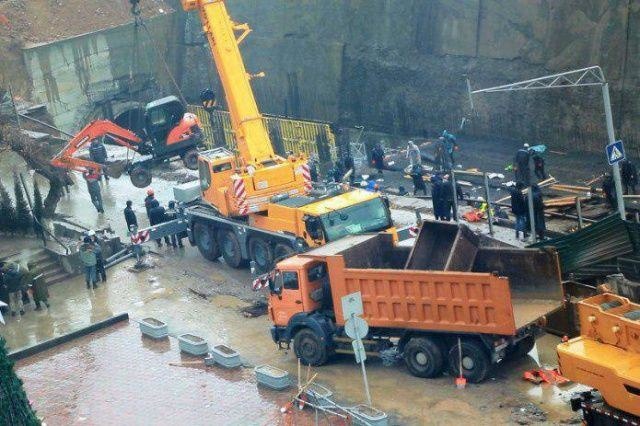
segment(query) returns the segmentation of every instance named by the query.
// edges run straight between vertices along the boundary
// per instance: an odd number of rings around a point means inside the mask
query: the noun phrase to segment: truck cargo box
[[[552,251],[525,249],[515,249],[502,253],[497,249],[476,248],[472,267],[485,270],[469,272],[397,269],[397,265],[407,258],[407,251],[394,245],[389,235],[361,235],[348,238],[311,251],[301,256],[314,258],[327,263],[332,298],[335,302],[345,295],[357,291],[362,293],[365,318],[372,327],[406,328],[454,332],[514,335],[522,328],[539,321],[541,317],[561,306],[561,285],[557,259]],[[340,304],[334,303],[337,325],[345,324]],[[445,233],[449,247],[458,236],[458,232],[452,239],[451,227],[447,227]],[[429,242],[426,238],[422,241],[434,247],[439,243]],[[512,267],[508,260],[508,256],[517,260]],[[415,248],[412,253],[414,260],[418,259]],[[546,267],[536,271],[542,261]],[[510,285],[512,277],[517,286]],[[472,241],[463,235],[461,239]]]

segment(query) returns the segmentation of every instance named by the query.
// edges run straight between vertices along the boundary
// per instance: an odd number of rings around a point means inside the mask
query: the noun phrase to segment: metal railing
[[[276,152],[282,156],[291,151],[295,154],[303,153],[308,157],[314,156],[319,159],[321,163],[334,162],[338,159],[338,150],[336,144],[336,139],[328,122],[295,119],[270,115],[264,115],[264,120]],[[206,147],[225,146],[232,150],[236,150],[236,145],[230,118],[229,111],[215,110],[209,113],[203,106],[189,105],[188,110],[197,115],[202,124]]]

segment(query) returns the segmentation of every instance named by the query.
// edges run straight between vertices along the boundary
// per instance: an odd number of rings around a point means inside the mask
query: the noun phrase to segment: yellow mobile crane
[[[213,261],[221,255],[230,266],[239,267],[250,259],[260,271],[270,269],[275,259],[341,238],[346,235],[387,230],[395,234],[386,199],[378,194],[336,185],[332,188],[313,189],[306,157],[302,155],[283,158],[275,153],[263,118],[258,108],[250,82],[253,76],[247,73],[239,47],[251,30],[248,24],[236,24],[229,15],[224,0],[181,0],[185,11],[198,11],[224,91],[230,114],[237,149],[235,153],[225,148],[218,148],[200,153],[199,172],[203,204],[187,208],[191,241],[196,244],[204,257]]]

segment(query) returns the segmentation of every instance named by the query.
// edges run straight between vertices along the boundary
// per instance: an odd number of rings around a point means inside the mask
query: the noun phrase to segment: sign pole
[[[372,401],[368,381],[365,365],[365,356],[360,356],[362,357],[357,357],[361,367],[367,402],[370,407],[372,406]],[[362,341],[359,333],[357,333],[356,336],[357,345],[360,347],[362,346]],[[354,321],[355,313],[351,313],[351,320]]]
[[[609,144],[613,144],[616,142],[614,128],[613,124],[611,107],[609,89],[608,83],[604,83],[602,86],[602,92],[604,104],[606,123]],[[625,209],[622,188],[621,177],[619,163],[617,162],[612,165],[613,169],[613,176],[615,185],[616,197],[618,211],[622,219],[625,220]]]

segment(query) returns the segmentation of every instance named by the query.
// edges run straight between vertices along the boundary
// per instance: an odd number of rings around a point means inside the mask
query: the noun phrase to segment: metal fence
[[[276,152],[281,155],[291,152],[296,154],[303,153],[308,157],[315,155],[321,163],[335,162],[338,157],[338,153],[335,136],[330,127],[329,123],[316,121],[301,120],[269,115],[265,115],[264,120]],[[202,123],[206,146],[210,148],[218,146],[224,146],[235,151],[236,145],[231,124],[229,112],[218,110],[208,112],[201,106],[189,105],[188,110],[197,115]]]

